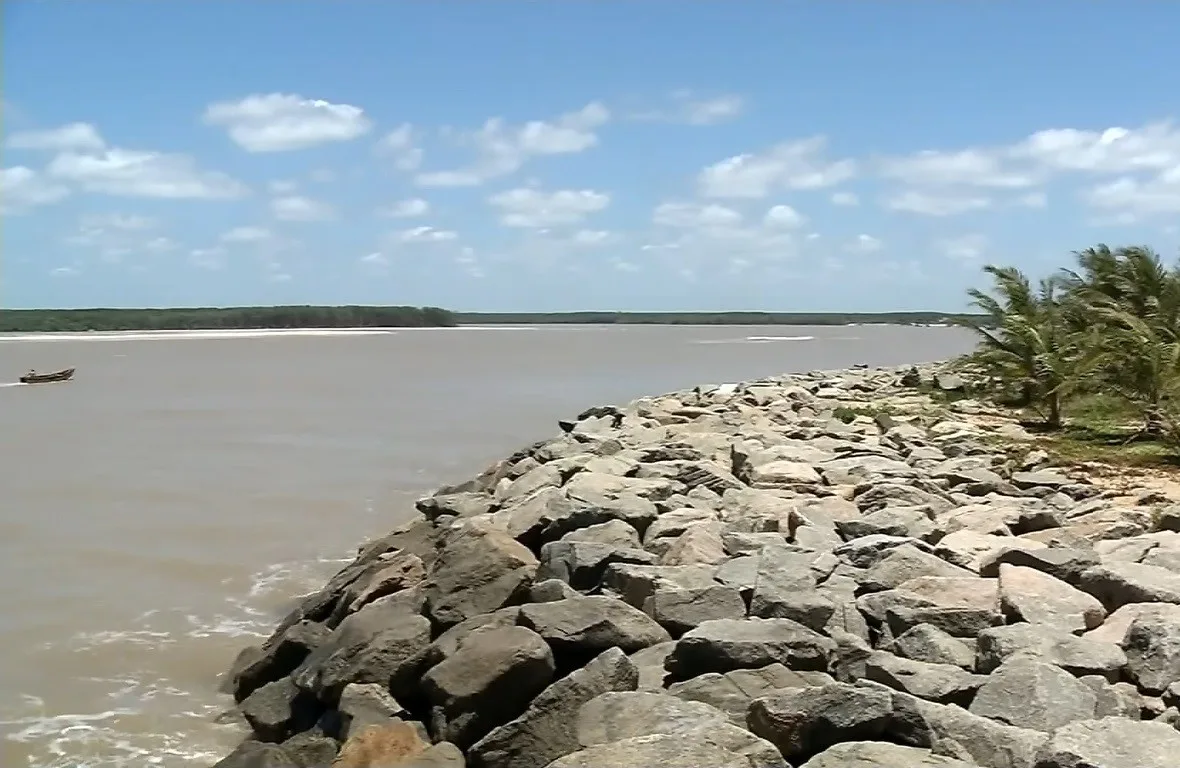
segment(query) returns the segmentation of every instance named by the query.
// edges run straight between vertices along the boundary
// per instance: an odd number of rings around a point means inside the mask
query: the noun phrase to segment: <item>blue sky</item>
[[[434,304],[464,310],[687,309],[849,310],[958,309],[985,262],[1015,263],[1034,273],[1047,272],[1094,242],[1151,244],[1170,259],[1178,255],[1180,217],[1180,3],[991,2],[897,0],[890,2],[512,2],[247,2],[223,0],[15,0],[3,4],[3,242],[0,305],[11,307],[218,305],[294,303]]]

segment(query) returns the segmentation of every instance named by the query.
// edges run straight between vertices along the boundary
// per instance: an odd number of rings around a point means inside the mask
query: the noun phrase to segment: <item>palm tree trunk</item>
[[[1060,397],[1055,390],[1047,396],[1048,413],[1046,425],[1054,430],[1062,428],[1061,404]]]

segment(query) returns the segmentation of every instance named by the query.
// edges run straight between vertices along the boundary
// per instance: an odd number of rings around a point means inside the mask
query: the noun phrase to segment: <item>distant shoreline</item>
[[[433,307],[307,306],[274,307],[99,309],[42,309],[22,310],[0,309],[0,333],[35,333],[294,330],[433,328],[484,326],[563,325],[840,326],[857,325],[943,326],[984,319],[980,315],[938,312],[892,312],[870,313],[838,312],[625,312],[497,313],[455,312]]]

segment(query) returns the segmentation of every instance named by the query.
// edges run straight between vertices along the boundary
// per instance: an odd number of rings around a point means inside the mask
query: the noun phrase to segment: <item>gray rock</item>
[[[1020,655],[1029,656],[1060,667],[1077,676],[1096,674],[1114,680],[1127,662],[1127,657],[1118,645],[1085,637],[1078,637],[1050,626],[1022,624],[989,628],[978,635],[977,642],[976,671],[988,675],[1010,658]]]
[[[516,625],[520,610],[519,606],[510,606],[493,612],[472,617],[444,631],[429,647],[426,654],[426,666],[432,666],[456,653],[464,640],[473,632],[479,629],[489,627],[510,627]]]
[[[880,742],[865,741],[867,742],[847,742],[833,746],[803,764],[800,768],[979,768],[976,764],[934,754],[928,750]]]
[[[975,575],[967,570],[952,564],[933,554],[912,545],[906,544],[895,548],[869,569],[862,579],[863,589],[867,591],[879,591],[893,589],[912,579],[925,576],[964,578],[971,578]]]
[[[658,734],[636,737],[584,749],[554,761],[546,768],[651,768],[656,765],[662,768],[774,768],[790,768],[777,753],[764,755],[754,758],[745,753],[728,749],[706,733],[687,734]]]
[[[608,566],[614,563],[642,564],[653,565],[657,562],[656,556],[641,549],[621,549],[609,544],[587,541],[562,540],[545,544],[541,549],[540,564],[535,575],[538,580],[559,579],[580,590],[589,590],[598,586]]]
[[[336,740],[313,731],[309,731],[296,734],[283,742],[280,746],[283,752],[292,763],[299,768],[320,768],[331,764],[336,757],[339,746]]]
[[[603,590],[616,596],[634,607],[642,609],[646,602],[659,589],[697,589],[709,587],[717,583],[713,577],[714,567],[706,565],[670,566],[636,565],[621,563],[608,565],[602,581]]]
[[[1131,678],[1138,684],[1139,688],[1150,694],[1162,694],[1174,682],[1180,679],[1180,624],[1172,618],[1157,613],[1140,615],[1132,621],[1121,644],[1128,660],[1127,670]]]
[[[747,721],[750,731],[774,744],[788,761],[806,759],[840,742],[876,739],[884,733],[892,711],[892,700],[889,694],[877,690],[840,683],[833,683],[823,686],[789,690],[754,700],[749,707]]]
[[[1058,666],[1027,657],[1020,656],[1009,660],[991,674],[978,692],[969,709],[972,713],[1012,725],[1048,732],[1068,723],[1093,718],[1098,699],[1090,688]]]
[[[671,589],[660,588],[645,601],[643,610],[674,637],[678,637],[705,622],[717,619],[743,619],[746,614],[746,605],[737,589],[719,584],[714,584],[703,588]]]
[[[1001,609],[1009,620],[1048,625],[1064,631],[1076,634],[1098,627],[1106,616],[1106,611],[1097,599],[1046,573],[1027,567],[1004,564],[999,567],[999,593]]]
[[[996,551],[983,559],[980,569],[980,575],[986,577],[998,577],[1000,565],[1006,564],[1036,569],[1070,584],[1078,585],[1082,573],[1089,568],[1098,565],[1100,561],[1097,553],[1090,549],[1081,549],[1061,547],[1051,547],[1040,549],[1007,548]]]
[[[344,619],[320,646],[312,652],[292,675],[294,682],[302,689],[313,693],[326,703],[331,704],[337,701],[344,687],[351,683],[380,683],[388,686],[395,697],[411,696],[425,662],[431,635],[431,624],[425,617],[408,614],[395,595],[376,601]]]
[[[1105,718],[1074,722],[1057,729],[1038,753],[1033,768],[1167,768],[1174,768],[1180,749],[1180,732],[1168,725],[1154,722],[1140,722],[1117,718]]]
[[[779,661],[797,671],[826,671],[831,655],[836,651],[836,642],[790,619],[750,619],[742,621],[724,619],[705,622],[679,639],[666,664],[668,671],[677,679],[688,679],[707,672],[727,672],[731,670],[760,668]]]
[[[216,763],[212,768],[301,768],[279,745],[250,740],[243,742],[228,755]]]
[[[683,700],[665,693],[641,692],[617,692],[600,695],[583,706],[578,716],[577,737],[584,747],[593,747],[643,736],[665,734],[691,738],[700,733],[708,733],[709,740],[731,752],[746,755],[752,764],[765,765],[779,764],[780,756],[773,746],[744,729],[731,724],[724,712],[701,702]]]
[[[551,602],[572,597],[577,597],[580,593],[564,581],[557,579],[548,579],[535,583],[529,589],[529,602]]]
[[[425,609],[432,620],[440,626],[447,628],[478,615],[492,612],[527,594],[538,565],[537,560],[527,548],[504,533],[469,529],[455,535],[443,548],[434,567],[424,585]]]
[[[306,693],[300,690],[289,677],[259,687],[241,703],[240,710],[258,740],[266,742],[281,742],[293,733],[313,725],[322,710],[322,706]]]
[[[821,686],[835,681],[829,674],[821,672],[793,672],[782,664],[776,663],[759,669],[737,670],[725,673],[708,673],[670,686],[667,692],[687,700],[700,701],[715,707],[726,713],[734,724],[745,728],[747,711],[752,700],[785,689]]]
[[[852,566],[867,569],[871,568],[896,549],[903,546],[912,546],[926,552],[932,551],[930,545],[917,539],[903,536],[891,536],[880,533],[853,539],[834,549],[833,553]]]
[[[1079,588],[1099,599],[1109,612],[1131,603],[1163,603],[1180,604],[1180,575],[1157,566],[1144,565],[1136,563],[1110,562],[1087,569],[1081,574]]]
[[[642,543],[638,533],[635,528],[625,521],[616,519],[572,531],[563,536],[561,540],[568,541],[590,542],[607,545],[618,549],[642,549]]]
[[[975,667],[975,650],[966,643],[929,624],[920,624],[911,628],[896,638],[883,649],[899,656],[917,661],[938,664],[951,664],[970,671]]]
[[[229,674],[230,688],[227,692],[232,693],[236,701],[241,702],[261,686],[279,680],[293,672],[331,633],[325,625],[309,621],[300,621],[280,632],[260,648],[248,648],[240,654]]]
[[[667,659],[675,648],[676,641],[666,641],[640,650],[629,655],[629,658],[638,670],[639,677],[638,690],[663,690],[667,672],[665,667]]]
[[[930,749],[937,754],[953,757],[986,768],[1030,768],[1040,747],[1047,739],[1047,735],[1038,731],[1006,725],[995,720],[973,714],[957,706],[935,704],[904,693],[894,692],[892,696],[893,711],[886,734],[889,740],[906,745]]]
[[[629,653],[669,640],[669,634],[652,619],[641,611],[621,601],[603,596],[586,596],[545,603],[525,605],[521,608],[519,623],[539,634],[549,644],[560,659],[584,662],[612,647],[618,647]]]
[[[520,715],[536,695],[550,683],[555,669],[553,652],[539,635],[522,627],[491,627],[474,631],[461,643],[457,652],[428,671],[421,679],[421,689],[433,706],[434,733],[437,738],[454,743],[461,748],[470,746],[496,727]]]
[[[967,672],[958,666],[917,661],[901,658],[882,651],[876,651],[865,661],[865,679],[880,683],[894,689],[937,703],[965,706],[970,704],[978,690],[988,678]]]
[[[339,740],[343,742],[366,726],[383,722],[391,718],[405,714],[403,707],[397,702],[384,685],[377,683],[360,684],[354,683],[345,686],[336,707],[339,721]]]
[[[609,692],[635,690],[639,680],[639,671],[620,649],[612,648],[605,651],[584,667],[553,683],[534,699],[525,712],[517,718],[493,730],[468,750],[468,768],[542,768],[554,760],[576,751],[581,747],[576,734],[577,717],[582,706],[599,695]]]

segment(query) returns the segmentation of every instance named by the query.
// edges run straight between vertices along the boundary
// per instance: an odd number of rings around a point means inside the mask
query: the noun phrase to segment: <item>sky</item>
[[[1169,261],[1180,252],[1180,3],[942,0],[791,2],[552,0],[329,2],[325,0],[11,0],[3,3],[0,307],[412,304],[471,311],[670,310],[876,311],[963,309],[985,263],[1014,264],[1039,277],[1070,261],[1072,252],[1096,244],[1153,246]]]

